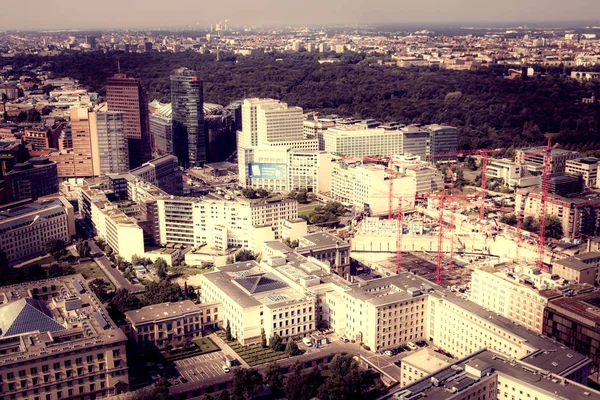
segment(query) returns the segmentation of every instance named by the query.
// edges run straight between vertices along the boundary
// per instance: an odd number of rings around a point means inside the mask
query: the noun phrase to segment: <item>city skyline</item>
[[[526,23],[546,23],[591,21],[590,15],[600,12],[600,3],[584,0],[566,3],[553,0],[547,1],[543,8],[534,0],[517,1],[513,0],[503,3],[503,8],[492,10],[487,4],[469,0],[462,0],[452,3],[435,0],[433,4],[421,4],[383,0],[372,2],[344,2],[337,0],[322,2],[311,1],[295,4],[272,4],[265,0],[253,3],[235,2],[224,10],[205,12],[207,4],[181,0],[169,3],[170,9],[186,9],[185,13],[168,13],[157,3],[149,3],[136,0],[125,3],[107,0],[102,8],[96,9],[91,14],[86,6],[69,3],[69,19],[65,20],[62,7],[47,8],[44,13],[23,16],[19,5],[15,3],[5,5],[1,21],[4,30],[89,29],[141,28],[156,28],[194,26],[201,28],[217,24],[237,26],[269,25],[368,24],[447,24]],[[38,9],[44,6],[40,0],[33,0],[31,9]]]

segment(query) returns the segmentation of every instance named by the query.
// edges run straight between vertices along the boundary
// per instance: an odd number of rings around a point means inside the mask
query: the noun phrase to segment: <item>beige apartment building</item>
[[[600,252],[585,252],[569,257],[557,260],[553,262],[552,272],[564,279],[582,284],[587,284],[591,286],[596,286],[599,281],[600,283]]]
[[[215,328],[221,325],[221,305],[217,303],[208,303],[196,304],[189,300],[185,300],[175,303],[164,303],[147,306],[137,310],[130,311],[125,313],[128,324],[125,329],[127,335],[131,340],[140,345],[152,345],[160,350],[170,344],[173,348],[182,347],[193,339],[203,336],[203,329],[209,326]]]
[[[46,400],[103,398],[127,392],[129,388],[128,369],[125,346],[127,339],[124,333],[110,320],[105,309],[86,284],[83,276],[77,274],[11,286],[0,287],[0,399]]]

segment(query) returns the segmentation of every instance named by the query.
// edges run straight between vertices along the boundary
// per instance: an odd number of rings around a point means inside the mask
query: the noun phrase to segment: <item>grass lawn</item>
[[[227,341],[223,331],[218,331],[217,335],[227,343],[249,366],[254,367],[259,365],[266,364],[290,357],[284,352],[277,352],[269,348],[262,348],[259,344],[255,344],[247,346],[242,346],[238,341]]]
[[[81,273],[85,279],[89,279],[102,278],[107,281],[110,282],[104,273],[96,263],[92,261],[93,262],[84,262],[80,264],[74,263],[70,265],[75,269],[76,273]]]
[[[320,203],[316,201],[308,204],[298,204],[298,215],[299,217],[304,215],[304,216],[308,217],[314,210],[317,206],[321,205]]]
[[[206,337],[200,339],[194,340],[194,342],[198,347],[201,351],[199,354],[204,354],[214,352],[220,350],[220,349],[210,338]]]

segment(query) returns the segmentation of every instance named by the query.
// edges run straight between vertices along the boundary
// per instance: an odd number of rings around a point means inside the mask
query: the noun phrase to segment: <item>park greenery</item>
[[[454,71],[429,67],[397,68],[377,65],[376,60],[364,54],[348,53],[338,56],[341,62],[318,64],[318,54],[304,53],[286,54],[257,52],[249,57],[222,53],[221,62],[215,62],[215,55],[189,51],[179,53],[69,52],[53,57],[23,55],[0,61],[0,67],[10,62],[17,76],[29,73],[27,66],[39,66],[49,62],[49,69],[57,75],[75,78],[88,89],[99,92],[100,101],[105,94],[106,79],[116,72],[119,58],[122,72],[140,78],[150,97],[166,102],[170,101],[169,75],[174,69],[182,66],[196,70],[204,82],[204,101],[225,105],[245,97],[273,97],[309,110],[361,118],[375,118],[385,122],[393,121],[422,124],[437,123],[457,126],[460,132],[459,144],[462,149],[507,147],[544,143],[543,133],[559,133],[557,139],[564,147],[584,151],[591,151],[600,148],[600,107],[596,104],[583,104],[581,99],[600,92],[600,82],[577,82],[569,77],[571,67],[536,67],[536,76],[526,80],[505,80],[509,65],[493,65],[473,71]],[[23,118],[35,119],[34,114]]]
[[[328,225],[335,226],[339,220],[339,217],[345,214],[346,210],[344,206],[340,203],[335,201],[331,201],[324,205],[319,205],[315,207],[313,212],[306,217],[302,216],[304,218],[311,224],[320,225]]]
[[[547,215],[545,221],[545,234],[547,238],[559,239],[563,237],[563,233],[562,224],[558,217],[551,215]],[[521,222],[521,229],[537,234],[539,234],[540,227],[540,223],[539,219],[532,216],[525,216]],[[508,214],[504,214],[500,219],[500,222],[513,226],[517,226],[518,221],[516,216],[512,213]]]

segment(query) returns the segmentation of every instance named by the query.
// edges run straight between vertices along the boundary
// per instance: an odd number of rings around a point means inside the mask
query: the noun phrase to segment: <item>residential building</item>
[[[466,399],[481,400],[524,399],[547,399],[562,398],[572,400],[583,400],[600,396],[598,392],[577,381],[546,370],[542,367],[534,366],[523,360],[512,360],[495,351],[487,350],[482,350],[456,361],[435,372],[428,374],[406,386],[401,387],[385,398],[392,400],[406,400],[418,398],[462,400]]]
[[[151,159],[152,155],[152,140],[149,129],[149,116],[147,96],[138,79],[129,77],[124,74],[119,74],[107,79],[106,86],[106,98],[109,111],[115,111],[124,113],[123,125],[126,137],[128,141],[129,163],[130,167],[134,168],[139,166]]]
[[[172,111],[171,104],[164,104],[160,103],[156,100],[150,103],[149,125],[150,133],[153,139],[154,149],[159,155],[174,154],[173,143],[173,134]]]
[[[570,160],[581,159],[581,154],[577,152],[554,148],[550,152],[550,156],[551,174],[565,173],[566,167],[566,162]],[[515,160],[520,163],[525,163],[543,166],[546,153],[545,151],[546,147],[534,147],[530,148],[517,149],[515,153]]]
[[[457,128],[448,126],[441,126],[437,124],[433,125],[428,125],[423,128],[429,132],[428,145],[428,155],[432,157],[432,161],[437,162],[445,160],[456,160],[456,153],[458,149],[458,137]]]
[[[108,112],[96,112],[97,146],[97,162],[99,166],[99,174],[103,175],[115,173],[118,174],[127,172],[129,169],[129,162],[128,139],[125,134],[125,122],[126,114],[123,112],[108,111]]]
[[[544,317],[543,333],[554,340],[591,359],[593,363],[592,372],[598,372],[600,368],[600,339],[598,331],[600,324],[600,310],[598,306],[600,302],[600,292],[594,291],[589,291],[569,296],[565,296],[551,300],[546,307]]]
[[[50,239],[60,239],[70,243],[75,234],[75,219],[73,207],[64,197],[40,199],[34,201],[13,203],[0,207],[0,247],[6,254],[9,263],[34,257],[45,253],[44,246]]]
[[[573,256],[555,260],[553,263],[552,272],[565,280],[572,281],[582,284],[588,284],[595,287],[600,281],[600,252],[585,252]]]
[[[209,327],[216,328],[221,325],[220,312],[221,305],[217,303],[208,303],[196,304],[188,299],[180,302],[170,303],[164,303],[147,306],[140,309],[126,312],[125,317],[128,324],[126,331],[128,338],[139,346],[148,346],[153,348],[164,349],[168,344],[174,348],[184,347],[195,339],[203,336],[204,328]]]
[[[600,168],[600,159],[593,157],[584,158],[569,160],[567,161],[565,167],[565,172],[570,175],[581,176],[583,180],[586,187],[591,188],[595,188],[599,187],[597,177],[598,179],[598,168]]]
[[[315,330],[315,297],[301,292],[295,289],[274,273],[267,270],[254,261],[237,263],[216,268],[215,272],[204,274],[200,277],[200,285],[202,302],[218,302],[222,304],[222,316],[223,324],[230,326],[232,335],[242,344],[260,343],[262,328],[269,342],[275,332],[285,341],[293,337],[306,335]]]
[[[550,194],[546,203],[546,214],[555,216],[561,221],[563,233],[563,237],[574,237],[579,234],[593,235],[599,225],[598,207],[600,206],[600,197],[596,194],[578,198],[571,197],[567,198]],[[540,215],[542,206],[541,194],[537,192],[530,192],[524,189],[520,189],[516,191],[515,204],[515,212],[518,213],[522,211],[527,215]]]
[[[533,331],[542,333],[544,309],[550,299],[560,296],[566,291],[571,289],[572,285],[567,285],[555,275],[542,271],[537,268],[516,266],[502,268],[486,267],[474,270],[471,279],[471,301],[495,312]],[[573,287],[579,288],[582,286],[578,285]]]
[[[13,166],[12,170],[5,175],[6,198],[8,203],[27,199],[31,199],[35,200],[41,197],[56,193],[59,191],[57,165],[46,157],[34,157],[23,163],[18,163]]]
[[[203,94],[203,84],[195,72],[185,68],[181,68],[174,71],[170,77],[171,87],[173,133],[173,148],[180,164],[187,167],[202,166],[207,160],[207,140],[204,125]]]
[[[8,286],[0,287],[0,340],[3,350],[0,356],[2,390],[0,394],[1,399],[44,399],[104,398],[113,396],[129,391],[129,384],[126,345],[127,338],[109,317],[106,310],[87,285],[82,275],[77,274]]]

